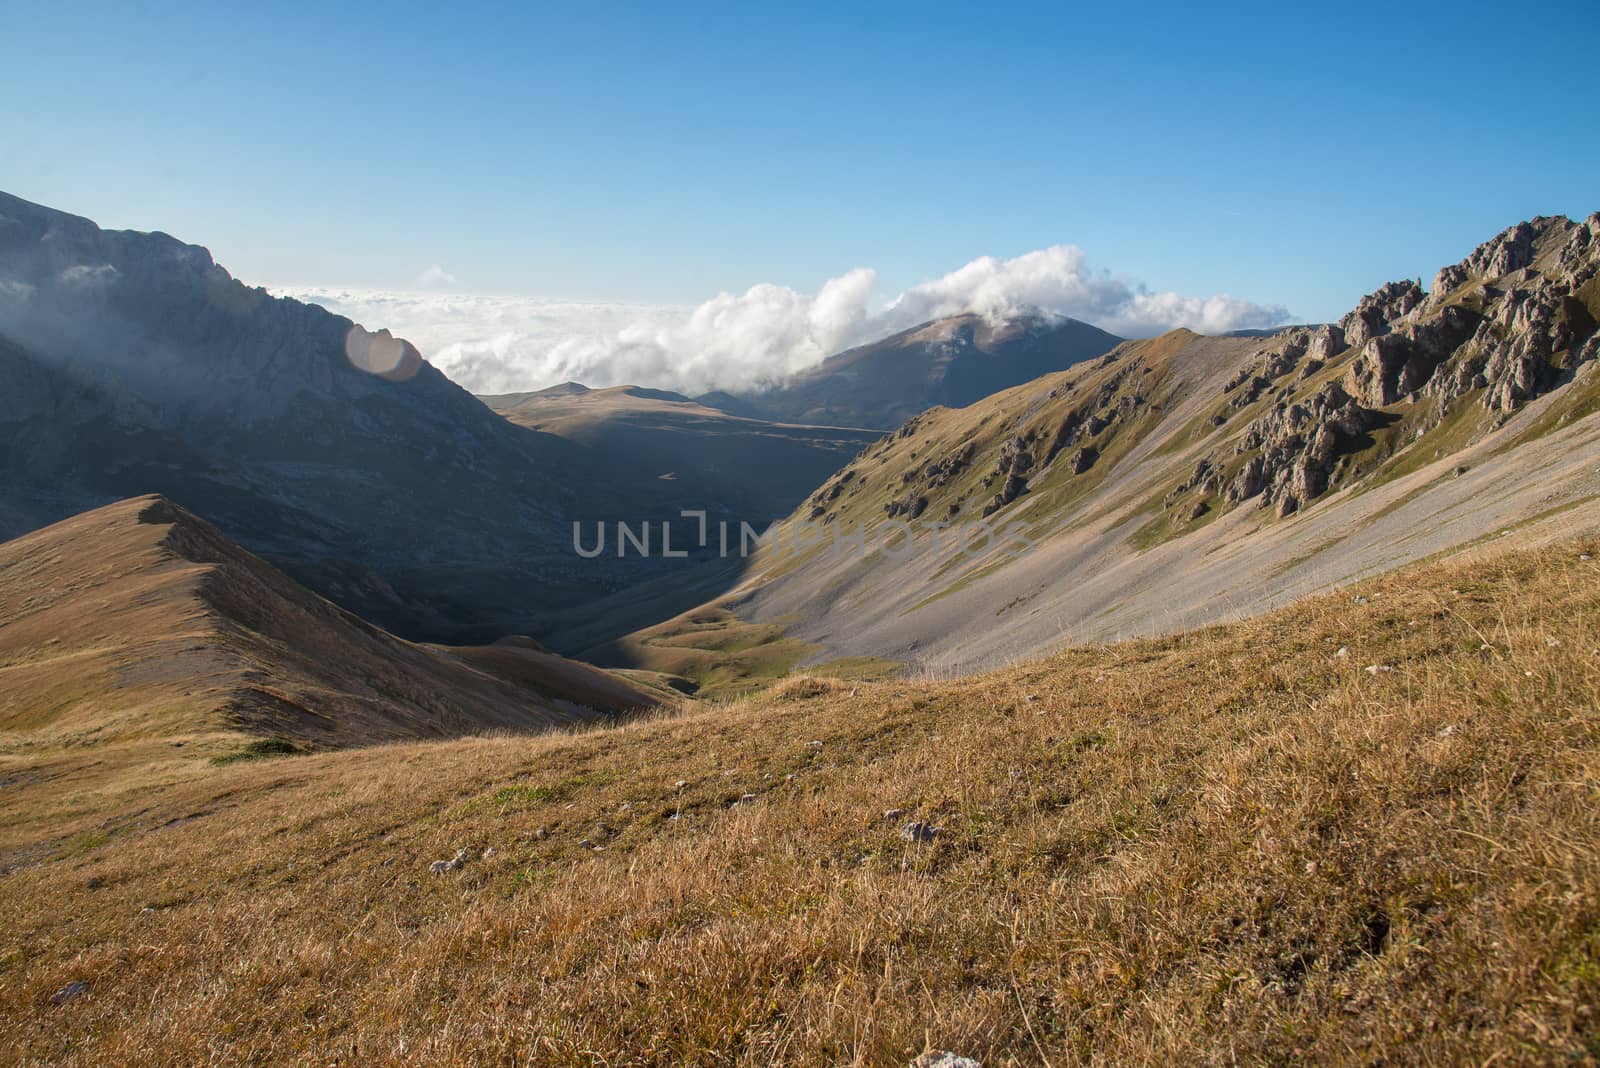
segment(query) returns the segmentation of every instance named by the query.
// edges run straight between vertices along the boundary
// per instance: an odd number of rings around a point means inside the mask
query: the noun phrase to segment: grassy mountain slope
[[[224,538],[215,528],[161,498],[123,501],[0,545],[0,739],[7,754],[56,752],[109,743],[177,739],[207,751],[238,744],[240,733],[289,739],[309,748],[466,734],[492,729],[529,730],[580,723],[660,703],[659,695],[596,670],[530,650],[466,650],[452,654],[406,643],[318,597]]]
[[[214,766],[194,757],[170,759],[134,799],[60,794],[71,768],[6,767],[0,845],[0,1060],[78,1064],[169,1062],[902,1065],[925,1047],[958,1050],[991,1065],[1018,1063],[1548,1063],[1600,1056],[1600,653],[1594,641],[1600,594],[1594,542],[1512,552],[1509,538],[1463,562],[1412,569],[1238,624],[1064,654],[952,682],[845,683],[798,678],[746,703],[583,734],[389,746]],[[928,842],[901,837],[912,820],[941,828]],[[429,863],[460,853],[463,865],[432,876]],[[85,991],[59,1006],[51,997],[76,981]]]

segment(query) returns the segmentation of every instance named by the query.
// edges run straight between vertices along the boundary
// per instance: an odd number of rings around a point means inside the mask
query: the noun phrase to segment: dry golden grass
[[[580,734],[401,745],[169,772],[90,840],[55,842],[0,880],[0,1059],[23,1063],[132,1063],[900,1065],[927,1046],[963,1051],[988,1065],[1108,1063],[1550,1063],[1600,1055],[1600,636],[1600,566],[1571,545],[1392,575],[1249,622],[1166,639],[1087,649],[976,678],[920,683],[791,682],[741,704]],[[40,786],[22,778],[0,791],[8,807],[34,805]],[[928,844],[898,837],[911,818],[943,828]],[[433,877],[427,865],[466,849],[463,869]],[[75,979],[89,991],[60,1006],[50,996]]]
[[[0,546],[0,778],[6,774],[6,756],[120,743],[179,738],[237,746],[240,734],[285,735],[318,747],[569,725],[662,704],[669,697],[623,678],[517,643],[447,651],[402,641],[306,590],[205,523],[158,496],[130,499],[85,513]]]

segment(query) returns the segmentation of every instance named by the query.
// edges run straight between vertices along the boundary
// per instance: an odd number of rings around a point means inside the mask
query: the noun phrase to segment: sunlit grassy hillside
[[[963,680],[872,683],[795,678],[743,703],[578,734],[408,744],[229,763],[169,758],[136,795],[63,794],[53,782],[102,756],[59,754],[48,771],[14,760],[0,777],[9,845],[0,882],[0,1061],[72,1065],[150,1063],[903,1065],[926,1048],[955,1050],[992,1065],[1103,1063],[1552,1063],[1600,1057],[1600,569],[1593,544],[1571,544],[1392,574],[1252,621],[1156,640],[1085,649]],[[45,799],[98,821],[93,832],[53,838]]]

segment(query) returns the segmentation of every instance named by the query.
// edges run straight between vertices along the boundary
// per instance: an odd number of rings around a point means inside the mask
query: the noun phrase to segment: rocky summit
[[[1495,426],[1529,402],[1570,381],[1600,353],[1595,317],[1600,313],[1600,214],[1582,222],[1543,217],[1516,225],[1480,246],[1462,262],[1440,269],[1430,292],[1409,281],[1391,282],[1366,297],[1335,325],[1279,335],[1226,390],[1234,408],[1245,408],[1270,395],[1271,408],[1251,422],[1232,448],[1232,456],[1213,454],[1200,460],[1191,479],[1177,488],[1177,495],[1219,491],[1229,505],[1251,500],[1285,515],[1359,475],[1360,465],[1341,462],[1362,451],[1372,430],[1420,439],[1461,415],[1461,405],[1473,404],[1494,415]],[[1245,463],[1225,483],[1221,473],[1242,456]],[[1312,393],[1296,387],[1312,377],[1320,384]]]

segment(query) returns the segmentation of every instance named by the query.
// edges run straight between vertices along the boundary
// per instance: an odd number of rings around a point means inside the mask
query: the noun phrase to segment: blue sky
[[[437,265],[467,291],[595,301],[688,304],[764,282],[809,293],[854,267],[871,266],[885,298],[985,255],[1007,258],[1056,245],[1081,246],[1095,267],[1180,295],[1232,294],[1312,321],[1336,316],[1387,278],[1431,273],[1512,222],[1536,213],[1584,215],[1600,208],[1600,89],[1593,67],[1600,3],[1489,4],[1275,5],[918,5],[559,9],[253,5],[236,7],[0,4],[0,188],[116,226],[165,230],[207,246],[240,278],[274,285],[406,289]]]

